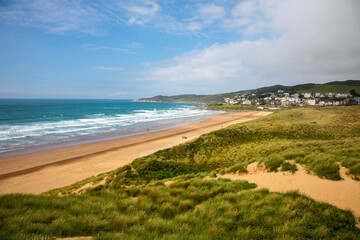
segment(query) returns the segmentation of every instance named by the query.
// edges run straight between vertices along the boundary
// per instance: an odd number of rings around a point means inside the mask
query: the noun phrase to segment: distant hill
[[[236,95],[239,95],[253,93],[274,92],[279,90],[283,90],[286,92],[296,92],[300,93],[307,92],[314,93],[318,92],[323,93],[327,92],[348,93],[353,89],[360,94],[360,80],[349,80],[345,81],[337,81],[321,84],[310,83],[291,86],[276,85],[268,87],[264,87],[250,90],[246,90],[234,92],[218,94],[210,95],[205,95],[187,94],[172,96],[163,96],[161,95],[150,98],[141,98],[137,101],[146,101],[169,102],[194,102],[201,103],[222,102],[224,98],[232,98]]]
[[[228,97],[232,97],[237,94],[241,93],[246,91],[240,91],[242,92],[237,92],[227,93],[212,95],[199,95],[191,94],[193,95],[188,94],[172,96],[161,96],[161,95],[150,98],[141,98],[137,100],[139,101],[147,101],[168,102],[193,102],[202,103],[219,102],[223,101],[223,99]]]

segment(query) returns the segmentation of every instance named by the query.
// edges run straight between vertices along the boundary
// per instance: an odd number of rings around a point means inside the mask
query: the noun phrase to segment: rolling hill
[[[313,83],[303,84],[292,86],[275,85],[269,87],[265,87],[249,90],[244,90],[235,92],[225,93],[210,95],[205,95],[187,94],[172,96],[165,96],[159,95],[154,97],[148,98],[142,98],[136,100],[138,101],[146,101],[169,102],[194,102],[201,103],[222,102],[224,98],[231,98],[237,95],[252,93],[273,92],[281,89],[287,92],[296,92],[300,93],[307,92],[314,93],[318,92],[323,93],[328,92],[347,93],[353,90],[360,93],[360,80],[348,80],[346,81],[338,81],[330,82],[323,84],[317,84]]]

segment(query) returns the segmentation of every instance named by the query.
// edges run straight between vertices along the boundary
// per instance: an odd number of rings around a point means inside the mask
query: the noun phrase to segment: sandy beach
[[[210,118],[204,121],[157,132],[137,135],[113,140],[80,145],[16,156],[0,159],[0,194],[13,193],[31,193],[38,194],[53,189],[69,185],[77,181],[105,172],[113,170],[130,163],[136,158],[150,154],[161,149],[167,148],[190,140],[208,132],[214,131],[233,124],[252,120],[270,114],[270,112],[232,112]],[[187,139],[181,137],[186,135]]]

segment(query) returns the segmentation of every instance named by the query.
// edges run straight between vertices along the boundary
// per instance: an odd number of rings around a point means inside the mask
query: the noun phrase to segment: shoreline
[[[151,133],[169,129],[203,121],[212,117],[222,115],[225,111],[217,110],[219,111],[211,110],[214,112],[203,115],[195,116],[190,116],[186,117],[163,120],[161,124],[154,123],[153,125],[145,126],[141,128],[129,129],[125,130],[123,129],[115,131],[99,133],[89,135],[76,139],[59,140],[59,142],[52,142],[44,144],[24,147],[17,149],[0,152],[0,161],[5,158],[21,155],[45,151],[49,150],[58,149],[92,143],[114,140],[118,139],[147,133]]]
[[[33,193],[38,194],[56,188],[66,186],[94,175],[113,170],[130,163],[135,159],[172,146],[191,140],[203,134],[211,132],[230,125],[255,119],[269,114],[272,112],[251,112],[226,113],[219,116],[215,116],[197,123],[193,123],[155,132],[135,135],[117,139],[74,146],[21,155],[0,159],[0,194],[13,193]],[[187,139],[182,139],[183,134],[187,136]]]

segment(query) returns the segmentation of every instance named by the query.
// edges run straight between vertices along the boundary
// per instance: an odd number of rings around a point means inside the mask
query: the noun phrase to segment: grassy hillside
[[[322,93],[331,92],[344,93],[348,93],[353,89],[358,92],[359,92],[360,88],[360,80],[349,80],[345,81],[339,81],[331,82],[323,84],[315,84],[313,83],[303,84],[292,86],[287,86],[277,85],[270,87],[259,88],[251,91],[255,92],[256,91],[261,93],[262,92],[273,92],[281,89],[282,90],[290,92],[295,92],[302,93],[306,92],[315,93],[319,92]]]
[[[169,102],[194,102],[203,103],[222,102],[226,98],[232,98],[237,95],[247,94],[249,93],[256,92],[260,93],[267,92],[272,92],[276,91],[280,89],[289,92],[295,92],[302,93],[306,92],[315,93],[319,92],[322,93],[331,92],[344,93],[348,93],[352,90],[354,90],[360,94],[360,80],[348,80],[346,81],[339,81],[331,82],[323,84],[317,84],[311,83],[292,86],[288,86],[278,85],[249,90],[245,90],[236,92],[227,93],[212,95],[188,95],[166,96],[157,96],[150,98],[140,98],[139,100],[147,101],[152,100],[152,101]]]
[[[235,96],[235,95],[242,94],[250,91],[239,91],[241,92],[236,92],[220,94],[212,95],[188,95],[166,96],[157,96],[150,98],[140,98],[139,100],[145,101],[149,101],[149,100],[153,101],[166,102],[186,102],[201,103],[222,102],[224,98],[231,98]]]
[[[355,86],[337,85],[321,85],[317,84],[312,87],[313,88],[307,89],[303,89],[298,91],[298,93],[308,92],[313,93],[318,93],[316,92],[324,93],[329,92],[348,93],[352,90],[354,90],[357,92],[359,92],[360,90],[360,86]]]
[[[206,106],[206,109],[211,110],[233,110],[244,111],[242,110],[251,111],[261,111],[255,106],[247,106],[239,105],[221,104],[210,104]]]
[[[86,180],[65,188],[53,190],[39,196],[15,194],[0,196],[0,239],[40,239],[57,237],[92,236],[96,239],[360,239],[360,230],[355,227],[355,219],[351,213],[327,204],[317,202],[293,191],[285,194],[272,193],[265,189],[253,190],[256,185],[241,181],[234,181],[212,178],[217,175],[228,172],[246,172],[246,166],[256,160],[265,165],[269,171],[296,171],[296,166],[284,160],[293,160],[306,166],[307,170],[321,177],[336,181],[340,179],[338,162],[348,168],[353,178],[360,180],[360,105],[352,107],[332,107],[284,110],[254,121],[235,125],[202,136],[189,142],[135,160],[132,164],[94,178]],[[79,195],[70,194],[89,181],[99,181],[106,178],[106,184],[88,190]]]

